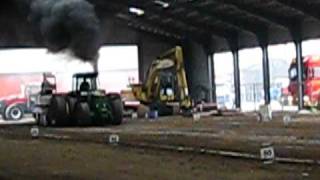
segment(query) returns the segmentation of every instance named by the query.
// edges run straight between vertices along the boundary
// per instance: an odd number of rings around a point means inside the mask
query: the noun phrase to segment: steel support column
[[[299,39],[294,41],[296,49],[296,62],[297,72],[298,78],[297,76],[298,84],[298,104],[299,110],[303,109],[304,107],[304,101],[303,99],[304,95],[303,78],[303,72],[304,74],[303,66],[302,49],[302,40]]]
[[[240,80],[240,76],[239,59],[239,53],[238,49],[232,51],[234,64],[234,80],[235,96],[235,105],[237,109],[240,109],[241,107],[241,93]]]
[[[214,60],[214,56],[213,54],[209,54],[208,57],[208,70],[209,74],[208,72],[210,87],[209,85],[210,89],[210,102],[216,102],[216,92],[215,75],[215,71]]]
[[[138,43],[138,70],[139,82],[143,82],[145,77],[144,72],[145,74],[144,69],[144,65],[145,61],[144,63],[143,50],[142,43],[140,43],[142,42]]]
[[[268,49],[268,45],[265,45],[261,46],[262,50],[263,62],[263,77],[264,93],[264,97],[265,103],[266,105],[270,104],[271,99],[270,96],[270,73],[269,64]]]

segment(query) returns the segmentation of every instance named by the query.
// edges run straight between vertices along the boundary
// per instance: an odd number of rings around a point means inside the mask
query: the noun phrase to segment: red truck
[[[36,98],[41,89],[41,84],[43,80],[43,73],[24,73],[20,74],[0,74],[0,80],[1,84],[0,89],[0,112],[4,120],[19,120],[23,118],[25,113],[31,113],[33,108],[35,104]]]
[[[35,95],[39,92],[42,79],[42,73],[25,73],[23,74],[0,74],[0,80],[1,84],[0,89],[0,111],[3,119],[8,120],[18,120],[23,117],[25,113],[30,113],[35,99]]]
[[[315,107],[319,108],[320,106],[319,102],[320,98],[320,56],[310,56],[312,55],[303,57],[303,77],[304,97],[304,102],[306,107]],[[289,93],[289,97],[288,99],[290,104],[296,105],[298,101],[298,86],[296,61],[294,58],[289,68],[289,75],[290,83],[288,89]]]

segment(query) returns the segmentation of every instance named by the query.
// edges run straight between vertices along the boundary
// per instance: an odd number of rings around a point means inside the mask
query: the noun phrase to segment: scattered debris
[[[307,110],[303,109],[305,110],[301,110],[297,113],[303,115],[307,115],[312,114],[312,112],[308,110]]]
[[[147,115],[148,118],[152,120],[159,118],[158,117],[158,111],[156,110],[152,111],[150,111]]]
[[[303,172],[302,175],[304,177],[309,177],[309,173]]]
[[[261,105],[259,108],[259,114],[258,121],[261,122],[268,122],[272,120],[272,110],[270,105]]]
[[[134,112],[131,114],[131,118],[133,119],[137,119],[138,117],[138,113]]]

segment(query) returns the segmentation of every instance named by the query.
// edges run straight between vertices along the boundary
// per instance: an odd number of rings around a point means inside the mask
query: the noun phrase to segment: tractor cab
[[[104,95],[105,93],[105,91],[104,90],[100,90],[98,86],[98,73],[96,72],[92,72],[88,73],[78,73],[73,75],[72,90],[72,94],[81,95],[79,96],[98,95]]]
[[[97,81],[98,73],[78,73],[73,75],[73,91],[78,92],[86,92],[95,91],[98,89],[97,85]]]
[[[83,97],[94,96],[103,96],[106,94],[104,90],[99,89],[98,84],[98,73],[96,72],[90,72],[88,73],[78,73],[73,75],[72,87],[72,91],[70,93],[71,96],[79,96]]]

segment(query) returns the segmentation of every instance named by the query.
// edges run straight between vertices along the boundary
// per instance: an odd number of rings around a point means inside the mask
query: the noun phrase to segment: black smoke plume
[[[75,56],[86,62],[90,62],[94,64],[98,57],[98,51],[101,45],[100,38],[100,32],[99,21],[96,16],[94,8],[90,3],[84,0],[34,0],[31,5],[31,12],[29,17],[30,21],[34,24],[41,36],[49,51],[55,53],[67,50],[72,52],[71,53]]]

